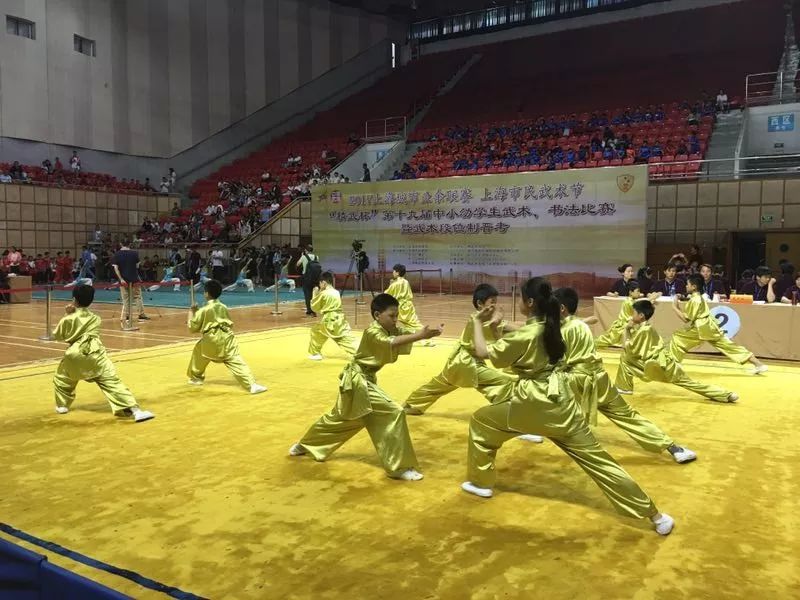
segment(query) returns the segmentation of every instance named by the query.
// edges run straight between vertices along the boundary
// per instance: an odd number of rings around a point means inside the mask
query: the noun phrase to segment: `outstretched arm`
[[[438,328],[426,325],[421,329],[411,334],[400,335],[393,338],[391,342],[391,347],[396,347],[431,338],[441,335],[444,325],[440,325]]]

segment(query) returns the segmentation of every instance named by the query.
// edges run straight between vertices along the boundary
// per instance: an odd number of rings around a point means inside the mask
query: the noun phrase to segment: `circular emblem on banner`
[[[715,318],[720,328],[727,337],[732,338],[739,332],[741,325],[740,317],[737,312],[728,306],[718,306],[713,308],[710,312],[713,318]]]

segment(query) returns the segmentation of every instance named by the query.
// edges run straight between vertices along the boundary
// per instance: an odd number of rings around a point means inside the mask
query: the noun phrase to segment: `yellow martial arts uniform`
[[[517,379],[515,375],[502,372],[489,366],[482,360],[475,357],[473,321],[471,317],[462,333],[457,346],[448,359],[441,373],[433,378],[410,395],[405,404],[407,412],[414,414],[422,414],[441,397],[459,388],[475,388],[491,402],[497,402]],[[496,341],[495,331],[486,322],[483,329],[487,344]],[[506,322],[500,322],[497,327],[497,331],[502,334]]]
[[[616,346],[621,345],[623,330],[632,316],[634,299],[630,297],[626,297],[623,302],[618,316],[607,332],[598,337],[595,342],[597,348],[605,348],[611,346]]]
[[[320,320],[311,329],[308,352],[312,355],[319,354],[327,340],[331,339],[337,344],[348,354],[352,356],[356,353],[355,341],[343,310],[340,292],[334,288],[328,286],[326,289],[317,293],[312,299],[310,303],[312,310],[321,316]]]
[[[596,354],[595,343],[589,326],[581,320],[573,316],[568,316],[562,323],[562,336],[566,344],[566,353],[563,360],[563,367],[574,397],[581,403],[583,412],[591,425],[596,426],[598,411],[637,442],[644,450],[659,453],[675,443],[659,428],[640,414],[624,401],[611,382],[601,360]]]
[[[753,353],[730,340],[721,330],[715,318],[711,315],[707,302],[699,292],[693,292],[686,303],[684,313],[689,320],[686,327],[673,333],[670,345],[670,352],[677,362],[682,361],[687,352],[703,343],[707,342],[736,363],[743,364],[749,361]]]
[[[114,414],[137,408],[137,403],[131,392],[120,380],[99,336],[102,319],[87,308],[77,307],[74,313],[67,315],[60,320],[53,334],[55,340],[66,342],[69,346],[57,369],[54,380],[56,406],[69,408],[75,399],[75,388],[80,380],[96,383],[106,397]]]
[[[633,391],[634,376],[647,381],[659,381],[673,384],[701,395],[713,401],[727,402],[731,392],[715,386],[701,383],[691,379],[686,375],[681,366],[666,349],[662,339],[650,323],[646,322],[638,326],[628,340],[621,355],[616,380],[616,387],[621,390]]]
[[[495,483],[495,460],[497,451],[506,441],[524,433],[543,435],[549,438],[582,468],[604,492],[617,511],[627,516],[643,518],[656,515],[658,511],[652,501],[627,473],[597,442],[578,403],[573,397],[564,373],[549,364],[542,338],[544,325],[532,317],[520,330],[511,333],[489,346],[489,357],[496,367],[509,368],[519,376],[510,398],[477,410],[470,421],[468,461],[468,478],[474,485],[490,489]]]
[[[398,324],[413,331],[417,331],[423,327],[416,313],[413,303],[413,293],[409,282],[403,277],[399,277],[391,282],[385,293],[389,294],[396,298],[399,304],[398,317]]]
[[[195,346],[187,371],[188,377],[204,381],[206,368],[210,362],[219,362],[225,364],[239,383],[248,390],[255,381],[251,371],[240,355],[238,345],[232,330],[233,324],[226,306],[215,299],[211,299],[196,312],[189,323],[189,329],[193,332],[201,332],[202,336]]]
[[[339,391],[336,403],[329,413],[322,416],[307,432],[298,444],[319,461],[324,461],[343,444],[362,429],[366,428],[384,468],[391,475],[417,467],[417,460],[411,440],[404,411],[378,386],[376,374],[384,365],[394,363],[400,355],[410,353],[412,344],[392,347],[391,343],[395,336],[414,332],[400,328],[396,331],[388,332],[376,320],[365,330],[355,356],[339,375]]]

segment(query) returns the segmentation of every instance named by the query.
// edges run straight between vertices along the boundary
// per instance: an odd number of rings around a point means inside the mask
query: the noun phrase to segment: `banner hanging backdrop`
[[[604,293],[618,276],[617,267],[624,263],[645,263],[647,166],[635,166],[528,173],[391,181],[314,187],[312,195],[312,229],[314,246],[325,268],[344,274],[351,268],[351,242],[364,239],[364,248],[370,259],[370,270],[388,271],[398,262],[410,269],[442,269],[446,281],[452,268],[455,290],[466,291],[480,281],[491,282],[506,292],[512,282],[534,275],[549,276],[555,285],[575,285],[582,294]]]

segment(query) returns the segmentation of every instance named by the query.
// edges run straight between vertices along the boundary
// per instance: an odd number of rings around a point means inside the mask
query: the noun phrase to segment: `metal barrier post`
[[[125,324],[122,329],[124,331],[137,331],[139,328],[134,325],[132,313],[133,313],[133,298],[135,286],[136,284],[133,282],[129,282],[125,285],[127,285],[127,320]]]
[[[380,274],[381,292],[382,292],[386,289],[384,283],[385,283],[384,278],[384,271],[383,268]]]
[[[444,295],[443,288],[443,272],[441,268],[439,270],[439,296]]]
[[[418,297],[424,297],[423,290],[424,270],[420,269],[419,272],[420,276],[419,287]]]
[[[279,308],[279,277],[276,275],[274,283],[274,306],[273,310],[271,314],[275,316],[281,315],[282,313]]]
[[[516,309],[517,305],[516,303],[517,287],[516,283],[512,285],[512,322],[516,322]]]
[[[449,294],[453,296],[453,269],[452,266],[449,270]]]
[[[39,338],[40,340],[45,341],[51,341],[55,338],[52,337],[51,311],[52,299],[52,284],[48,284],[46,287],[46,330],[44,335]]]
[[[363,282],[364,274],[362,273],[357,274],[358,280],[358,295],[357,304],[365,304],[363,293]]]
[[[191,307],[195,305],[195,292],[194,283],[192,279],[189,280],[190,302],[190,307]]]
[[[356,299],[354,310],[354,320],[353,324],[357,326],[358,324],[358,315],[359,309],[358,311],[359,306],[358,299]]]

